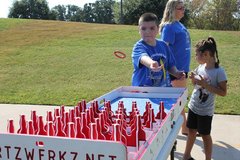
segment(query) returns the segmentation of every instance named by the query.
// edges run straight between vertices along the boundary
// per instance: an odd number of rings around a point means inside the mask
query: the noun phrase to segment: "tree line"
[[[86,3],[82,8],[78,6],[74,5],[57,5],[50,9],[47,0],[18,0],[13,3],[8,16],[10,18],[38,19],[82,22],[94,23],[117,24],[121,23],[124,24],[136,25],[141,14],[148,12],[154,12],[161,20],[165,6],[168,0],[122,0],[118,1],[114,0],[98,0],[94,3]],[[181,20],[187,27],[192,28],[202,29],[225,30],[240,30],[240,0],[185,0],[186,9],[184,19]]]

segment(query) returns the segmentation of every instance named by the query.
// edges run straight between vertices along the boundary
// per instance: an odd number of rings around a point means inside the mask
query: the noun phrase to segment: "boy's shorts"
[[[211,131],[212,117],[214,116],[203,116],[196,114],[195,114],[190,108],[188,112],[187,123],[187,127],[190,129],[195,129],[197,130],[199,134],[206,135],[210,135]]]

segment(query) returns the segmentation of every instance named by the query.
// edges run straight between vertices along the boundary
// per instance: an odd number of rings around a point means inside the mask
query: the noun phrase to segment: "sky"
[[[85,6],[84,5],[84,4],[89,3],[93,3],[97,0],[46,0],[48,3],[48,5],[50,9],[55,6],[60,4],[61,5],[69,5],[67,4],[75,5],[81,7]],[[9,12],[9,8],[13,6],[12,5],[15,0],[0,0],[0,18],[7,18]]]

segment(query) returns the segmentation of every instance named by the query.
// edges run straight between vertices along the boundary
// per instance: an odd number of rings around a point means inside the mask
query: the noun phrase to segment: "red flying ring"
[[[117,50],[118,51],[114,51],[114,55],[119,58],[122,59],[126,58],[126,54],[122,52]]]

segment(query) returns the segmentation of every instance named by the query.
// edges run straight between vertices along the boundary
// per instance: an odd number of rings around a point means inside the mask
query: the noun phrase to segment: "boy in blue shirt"
[[[156,15],[152,13],[145,13],[140,17],[139,22],[139,31],[141,38],[134,46],[132,54],[132,61],[134,69],[132,76],[132,86],[153,86],[157,87],[170,86],[170,80],[167,75],[166,70],[172,75],[179,79],[185,78],[185,73],[181,71],[178,71],[175,65],[175,60],[172,55],[171,51],[165,42],[156,39],[159,29],[159,23],[158,19]]]

